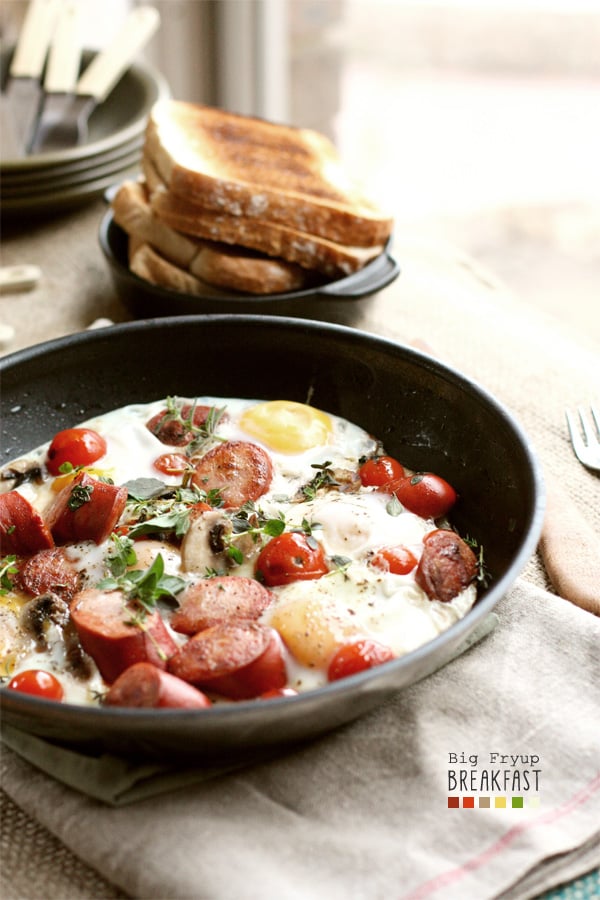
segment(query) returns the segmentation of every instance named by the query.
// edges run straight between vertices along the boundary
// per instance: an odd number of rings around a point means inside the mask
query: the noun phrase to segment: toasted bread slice
[[[115,222],[127,233],[154,247],[168,260],[185,269],[193,261],[201,246],[199,241],[176,232],[161,222],[152,214],[145,185],[139,181],[127,180],[121,184],[112,201],[112,208]]]
[[[160,281],[155,282],[179,291],[189,287],[191,293],[198,294],[203,286],[184,278],[185,270],[203,283],[242,293],[263,294],[283,293],[299,289],[306,283],[306,273],[299,266],[280,260],[270,258],[243,247],[233,247],[208,241],[199,241],[175,231],[154,216],[148,201],[145,185],[141,182],[127,181],[121,185],[112,202],[115,221],[134,239],[133,244],[136,269],[131,269],[142,278],[142,269]],[[139,256],[134,252],[139,244],[145,244],[159,255],[158,260],[150,256],[147,248]],[[173,264],[178,270],[165,269],[167,263]]]
[[[334,145],[323,135],[313,130],[296,128],[183,101],[163,100],[153,107],[146,129],[145,154],[152,161],[171,194],[185,202],[195,203],[213,212],[282,224],[291,229],[350,246],[383,245],[392,232],[393,219],[369,200],[347,175]]]
[[[174,196],[163,183],[153,164],[144,156],[142,163],[147,185],[152,187],[150,194],[150,204],[158,220],[178,231],[187,235],[247,247],[274,257],[279,257],[314,272],[318,272],[331,278],[337,278],[354,273],[383,252],[384,246],[362,247],[349,247],[311,235],[302,233],[278,224],[237,216],[215,213],[200,206],[192,205]]]
[[[237,292],[261,295],[268,295],[292,292],[306,286],[307,274],[301,267],[279,259],[265,257],[249,249],[218,244],[211,245],[206,243],[189,266],[189,271],[204,281],[216,286]]]
[[[129,255],[129,267],[132,272],[149,283],[175,291],[196,296],[202,296],[215,290],[211,286],[201,281],[197,277],[162,258],[149,244],[134,238],[130,238]]]

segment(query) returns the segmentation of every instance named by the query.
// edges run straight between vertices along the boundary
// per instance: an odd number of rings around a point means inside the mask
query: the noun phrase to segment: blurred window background
[[[212,104],[324,131],[335,141],[347,165],[395,215],[398,240],[430,240],[451,244],[474,258],[527,300],[586,337],[600,338],[600,0],[360,0],[156,0],[163,24],[147,55],[168,79],[174,97]],[[107,43],[123,12],[134,0],[78,0],[86,8],[84,40],[90,48]],[[1,0],[2,38],[9,38],[23,0]]]

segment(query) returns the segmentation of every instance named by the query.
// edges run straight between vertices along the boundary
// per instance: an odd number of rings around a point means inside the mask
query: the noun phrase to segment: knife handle
[[[81,45],[79,37],[79,9],[76,0],[64,0],[50,48],[44,83],[45,91],[53,93],[69,93],[74,91],[78,79],[81,56]]]
[[[160,20],[159,12],[151,6],[137,7],[131,12],[111,45],[95,57],[78,81],[76,90],[77,94],[91,96],[99,103],[103,101],[128,67],[138,52],[152,36],[158,27]]]
[[[10,77],[19,77],[40,79],[43,70],[48,49],[58,8],[58,0],[31,0],[18,39],[10,69]]]

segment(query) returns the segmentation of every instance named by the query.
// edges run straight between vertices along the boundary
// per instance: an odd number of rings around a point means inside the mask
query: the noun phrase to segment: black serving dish
[[[460,530],[482,543],[492,580],[468,615],[434,640],[402,658],[298,697],[230,704],[199,711],[90,708],[62,704],[0,689],[2,722],[70,746],[143,758],[211,760],[243,759],[318,736],[360,716],[445,663],[503,597],[535,551],[543,520],[543,488],[539,467],[526,436],[509,412],[482,388],[431,357],[397,343],[342,326],[285,318],[236,315],[159,318],[81,333],[19,351],[0,360],[3,460],[7,462],[50,438],[58,430],[124,404],[156,400],[168,395],[208,395],[304,401],[352,420],[383,440],[388,451],[415,469],[436,471],[454,485],[460,496],[452,519]]]
[[[260,296],[231,292],[211,287],[205,296],[194,296],[153,285],[131,272],[128,266],[128,237],[124,230],[114,222],[113,212],[108,210],[102,219],[99,231],[99,242],[108,264],[116,292],[134,318],[203,314],[236,314],[289,316],[328,321],[348,325],[354,324],[373,295],[389,285],[399,276],[400,267],[392,256],[389,243],[383,253],[356,273],[328,283],[315,285],[292,292]]]

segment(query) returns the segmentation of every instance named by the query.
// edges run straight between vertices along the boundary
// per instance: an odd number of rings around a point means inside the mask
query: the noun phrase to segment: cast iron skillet
[[[180,315],[233,313],[238,314],[292,316],[333,322],[346,325],[354,324],[374,294],[398,278],[400,268],[391,254],[390,241],[382,253],[362,269],[350,275],[328,283],[317,284],[292,292],[260,296],[231,292],[209,287],[206,296],[191,295],[153,285],[131,272],[128,267],[128,236],[114,221],[113,214],[109,209],[102,219],[99,231],[99,242],[108,265],[116,292],[131,314],[137,318]]]
[[[12,354],[0,361],[3,460],[8,461],[51,438],[56,431],[121,405],[172,396],[212,395],[264,399],[285,398],[306,402],[354,421],[384,440],[387,450],[415,470],[432,470],[447,478],[461,494],[453,517],[458,528],[484,545],[486,563],[494,579],[469,614],[437,639],[398,660],[294,698],[243,702],[202,711],[109,709],[69,706],[0,689],[3,722],[68,745],[140,758],[235,759],[309,739],[361,716],[407,685],[414,683],[444,662],[504,595],[534,552],[541,528],[544,499],[540,470],[524,433],[509,413],[486,392],[455,371],[405,346],[345,327],[278,317],[210,316],[146,320],[78,334]]]

